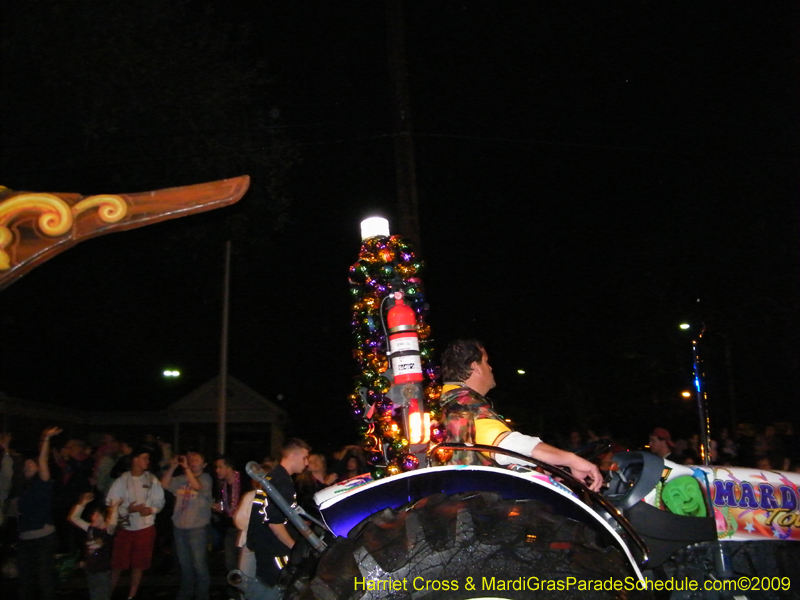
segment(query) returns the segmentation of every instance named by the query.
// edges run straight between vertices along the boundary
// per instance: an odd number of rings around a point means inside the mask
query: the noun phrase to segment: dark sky
[[[798,375],[798,6],[791,2],[414,2],[406,2],[406,44],[418,182],[425,282],[437,348],[456,336],[474,335],[486,341],[500,383],[494,397],[503,410],[532,429],[556,431],[575,425],[606,427],[636,438],[657,422],[688,433],[696,418],[675,399],[688,384],[691,342],[676,329],[681,321],[705,322],[712,417],[728,423],[733,400],[738,419],[755,422],[797,418]],[[2,332],[1,390],[16,397],[88,408],[163,407],[217,374],[223,249],[220,231],[235,232],[229,372],[270,398],[282,393],[297,432],[337,441],[356,436],[344,402],[357,367],[350,357],[347,269],[359,253],[358,222],[372,210],[395,216],[391,102],[383,6],[380,2],[302,3],[240,2],[205,13],[202,1],[159,14],[161,3],[117,15],[78,9],[36,1],[16,4],[5,24],[3,182],[8,188],[89,193],[141,191],[250,173],[254,188],[236,207],[87,242],[37,269],[0,294]],[[283,160],[279,189],[289,202],[269,213],[275,165]],[[159,372],[173,364],[185,373],[180,382],[166,385]],[[279,159],[264,158],[262,148],[271,142]]]

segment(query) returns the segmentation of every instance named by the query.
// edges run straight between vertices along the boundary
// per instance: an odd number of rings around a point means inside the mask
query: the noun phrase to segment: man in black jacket
[[[287,526],[288,519],[274,502],[270,502],[265,492],[258,490],[252,507],[247,537],[247,545],[256,555],[256,576],[266,588],[266,595],[258,594],[258,598],[271,599],[280,597],[280,592],[277,586],[284,558],[288,555],[295,542]],[[291,438],[283,444],[280,463],[267,476],[270,482],[291,505],[296,506],[296,495],[292,475],[300,473],[308,466],[308,456],[311,448],[305,441],[295,438]]]

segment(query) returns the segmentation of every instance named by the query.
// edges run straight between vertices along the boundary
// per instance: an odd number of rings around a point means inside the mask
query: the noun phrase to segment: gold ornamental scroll
[[[50,258],[86,239],[113,232],[131,229],[230,205],[241,199],[250,185],[249,175],[229,179],[180,187],[130,194],[108,194],[89,196],[67,193],[16,192],[0,186],[0,289],[6,287],[16,279]]]

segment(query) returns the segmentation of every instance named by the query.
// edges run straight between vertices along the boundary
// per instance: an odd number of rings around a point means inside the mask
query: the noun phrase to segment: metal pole
[[[399,231],[410,240],[419,256],[422,252],[415,164],[409,97],[408,68],[405,56],[404,27],[402,0],[385,0],[389,65],[392,87],[395,157],[399,226]]]
[[[217,450],[219,454],[224,454],[226,446],[226,424],[227,402],[228,340],[229,305],[230,270],[231,248],[231,241],[226,241],[224,273],[223,292],[222,325],[220,360],[220,371],[218,379],[218,441]]]
[[[701,458],[704,465],[710,466],[710,423],[707,406],[707,396],[702,382],[704,374],[701,370],[701,365],[702,361],[699,355],[699,343],[706,330],[705,324],[703,324],[698,335],[693,340],[693,358],[695,385],[700,427],[699,434],[699,439]]]
[[[323,552],[327,546],[311,529],[305,521],[299,516],[298,512],[305,514],[300,507],[294,508],[289,503],[269,481],[266,476],[267,474],[258,463],[252,461],[246,464],[246,471],[250,477],[256,480],[269,497],[287,517],[297,529],[308,541],[313,548],[319,552]]]

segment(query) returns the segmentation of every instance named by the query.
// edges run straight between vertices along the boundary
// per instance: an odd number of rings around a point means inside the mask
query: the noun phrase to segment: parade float
[[[647,452],[615,453],[602,494],[595,493],[559,467],[499,449],[446,443],[438,400],[441,393],[420,272],[424,267],[407,241],[380,228],[378,232],[362,231],[362,247],[349,275],[352,310],[353,354],[359,369],[346,403],[358,426],[370,472],[323,489],[315,497],[323,522],[313,546],[298,543],[283,581],[287,597],[304,599],[363,598],[799,598],[800,582],[792,587],[792,578],[800,569],[800,475],[742,468],[679,465]],[[453,453],[491,451],[514,455],[526,464],[510,467],[450,464]]]

